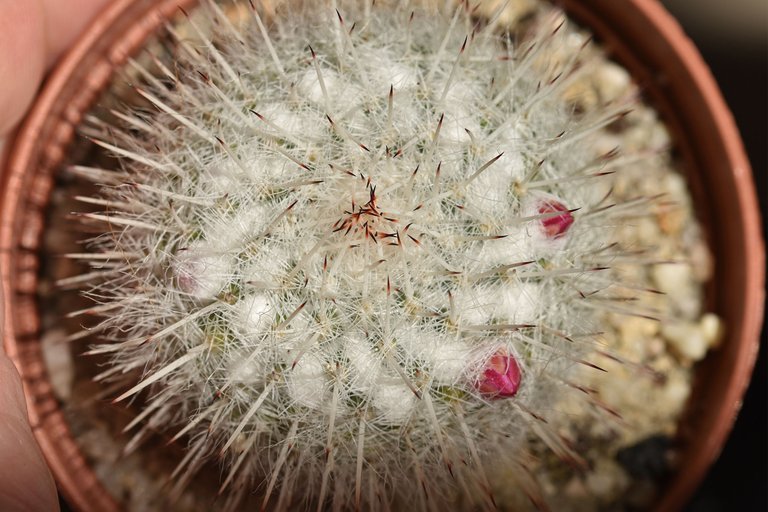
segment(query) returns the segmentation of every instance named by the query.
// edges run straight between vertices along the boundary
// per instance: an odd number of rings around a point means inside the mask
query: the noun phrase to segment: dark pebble
[[[618,462],[632,477],[655,480],[659,480],[671,470],[670,466],[672,443],[670,437],[663,435],[653,435],[631,446],[620,449],[615,457]]]

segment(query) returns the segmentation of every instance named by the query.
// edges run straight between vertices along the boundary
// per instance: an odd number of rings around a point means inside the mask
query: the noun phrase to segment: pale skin
[[[23,117],[38,90],[46,71],[52,67],[93,17],[109,0],[0,0],[0,156],[5,141]],[[19,376],[0,343],[0,510],[11,512],[47,512],[60,509],[54,481],[37,444],[27,419],[27,413]],[[0,329],[4,308],[0,307]]]

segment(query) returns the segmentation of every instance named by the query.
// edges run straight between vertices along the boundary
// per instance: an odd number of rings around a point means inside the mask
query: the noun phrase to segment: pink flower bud
[[[541,202],[538,208],[538,214],[550,214],[562,212],[560,215],[549,216],[541,219],[541,223],[547,237],[555,239],[563,236],[574,222],[574,217],[565,205],[555,200],[547,199]]]
[[[519,388],[521,380],[521,372],[515,358],[504,350],[500,350],[493,355],[488,361],[476,385],[477,389],[490,398],[504,398],[513,397],[517,392]]]

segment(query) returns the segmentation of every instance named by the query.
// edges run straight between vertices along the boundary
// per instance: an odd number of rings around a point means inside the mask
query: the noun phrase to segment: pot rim
[[[196,0],[116,0],[97,16],[51,74],[8,148],[0,183],[0,271],[5,302],[4,348],[22,376],[31,426],[61,489],[68,501],[81,510],[119,510],[119,506],[97,480],[72,437],[46,375],[39,347],[29,349],[41,332],[34,297],[37,275],[36,256],[43,228],[41,216],[25,217],[24,207],[44,208],[51,187],[50,174],[62,159],[81,118],[110,79],[111,73],[139,48],[147,36],[181,8],[191,6]],[[758,350],[765,298],[765,252],[758,205],[751,170],[736,125],[705,62],[677,23],[656,0],[628,0],[619,3],[606,0],[562,0],[565,8],[573,18],[591,29],[626,68],[643,76],[658,58],[669,62],[664,69],[670,76],[646,75],[649,95],[677,134],[683,155],[690,164],[702,150],[692,147],[695,132],[707,130],[716,136],[719,151],[736,198],[734,214],[742,229],[737,237],[742,253],[740,274],[744,300],[738,324],[727,326],[738,330],[736,347],[728,352],[730,374],[725,377],[725,388],[716,393],[722,407],[708,424],[707,436],[687,447],[682,457],[689,461],[684,471],[677,471],[656,509],[665,511],[681,509],[720,452],[731,429],[750,378]],[[692,102],[702,107],[700,115],[680,111],[664,97],[670,92],[664,80],[687,79]],[[629,18],[627,12],[632,11],[638,33],[624,32],[607,24],[612,17]],[[627,39],[647,39],[652,50],[638,57]],[[72,76],[85,79],[85,86],[73,92]],[[77,97],[75,101],[63,105],[61,94]],[[651,37],[645,29],[652,26],[659,37]],[[681,125],[685,113],[691,118]]]

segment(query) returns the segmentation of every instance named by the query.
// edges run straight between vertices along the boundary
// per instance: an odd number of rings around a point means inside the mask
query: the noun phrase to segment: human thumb
[[[8,358],[0,345],[0,510],[7,512],[48,512],[60,510],[54,481],[35,439],[28,420],[21,380],[12,361]],[[0,332],[2,329],[2,297],[0,297]]]

